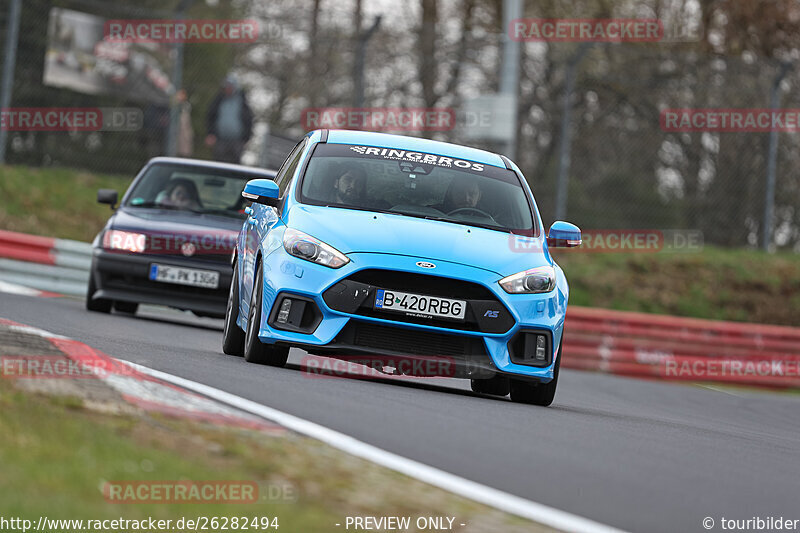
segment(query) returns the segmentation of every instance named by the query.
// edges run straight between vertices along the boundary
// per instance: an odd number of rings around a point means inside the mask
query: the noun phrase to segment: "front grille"
[[[487,356],[486,350],[482,339],[477,337],[454,335],[394,327],[351,320],[333,342],[400,354],[428,356]]]
[[[496,300],[495,295],[485,287],[475,283],[444,277],[388,270],[374,269],[367,269],[356,272],[347,279],[383,288],[449,298],[486,300]]]
[[[514,318],[508,310],[492,292],[484,286],[476,283],[438,276],[377,269],[366,269],[357,272],[339,282],[323,293],[323,298],[328,306],[332,309],[343,312],[398,322],[426,325],[436,327],[488,333],[506,333],[514,324]],[[411,316],[375,308],[374,303],[377,288],[467,301],[467,310],[463,321],[434,317],[430,318]]]
[[[153,292],[163,294],[216,296],[222,299],[227,299],[229,288],[221,280],[220,285],[217,289],[213,289],[168,283],[163,283],[136,276],[116,274],[105,274],[103,277],[103,288],[125,290],[130,290],[134,287],[145,292]]]

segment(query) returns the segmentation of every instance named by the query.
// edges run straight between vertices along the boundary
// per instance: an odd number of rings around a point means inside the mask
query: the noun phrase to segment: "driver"
[[[478,182],[474,180],[466,179],[453,179],[451,182],[445,195],[443,203],[431,206],[445,213],[449,213],[457,209],[470,208],[476,208],[482,196],[482,191]]]
[[[334,200],[340,204],[357,206],[363,203],[366,192],[366,173],[363,168],[356,166],[343,166],[337,169],[336,178],[333,184]]]
[[[156,201],[163,206],[169,206],[181,209],[198,210],[201,206],[198,190],[194,182],[188,179],[182,178],[175,178],[170,181],[166,189],[159,194]]]

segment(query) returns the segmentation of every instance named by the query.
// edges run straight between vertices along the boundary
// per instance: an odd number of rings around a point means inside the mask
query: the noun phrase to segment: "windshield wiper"
[[[467,221],[449,218],[426,215],[421,217],[425,219],[439,221],[480,228],[511,233],[511,230],[502,226],[487,225],[478,223],[467,222]],[[398,213],[410,216],[417,216],[404,213]]]

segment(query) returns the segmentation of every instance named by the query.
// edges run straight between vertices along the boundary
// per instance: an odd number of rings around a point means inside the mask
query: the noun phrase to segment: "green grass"
[[[2,166],[0,170],[0,229],[25,233],[85,241],[90,242],[100,230],[111,213],[108,206],[96,203],[96,191],[100,188],[110,188],[118,190],[121,196],[127,188],[133,176],[120,177],[94,174],[64,168],[33,168],[21,166]]]
[[[715,319],[800,326],[800,254],[784,253],[768,254],[760,251],[740,249],[725,249],[707,246],[700,253],[578,253],[566,250],[555,250],[553,255],[565,272],[570,285],[570,303],[577,305]]]
[[[314,440],[290,433],[273,435],[253,431],[217,427],[158,416],[109,415],[87,410],[79,397],[49,396],[20,391],[9,378],[0,380],[0,517],[30,519],[35,526],[40,515],[53,519],[171,519],[204,517],[277,517],[281,532],[319,532],[338,531],[346,516],[453,516],[468,526],[462,531],[548,531],[543,527],[456,496],[407,477],[343,453]],[[123,504],[106,501],[100,489],[105,482],[140,481],[175,481],[234,480],[257,483],[265,494],[265,487],[292,487],[292,498],[253,503],[175,504]]]
[[[800,326],[800,254],[785,253],[769,254],[753,250],[706,247],[700,253],[582,253],[554,250],[553,254],[566,273],[571,287],[570,304],[694,317]],[[130,178],[95,175],[75,170],[51,168],[2,167],[0,185],[0,228],[34,234],[90,241],[102,227],[110,213],[108,207],[95,202],[97,188],[116,188],[121,194],[127,188]]]

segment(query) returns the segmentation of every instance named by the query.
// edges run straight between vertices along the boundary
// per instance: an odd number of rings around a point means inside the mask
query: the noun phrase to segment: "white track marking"
[[[35,296],[33,297],[41,296],[42,291],[24,286],[3,281],[0,281],[0,292],[11,294],[29,296]]]
[[[619,529],[513,495],[478,483],[381,449],[344,434],[298,417],[209,386],[130,362],[120,360],[121,363],[129,365],[140,372],[171,383],[279,424],[290,430],[314,438],[342,451],[396,471],[455,494],[515,515],[564,531],[584,533],[622,533]]]

